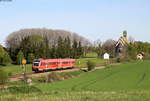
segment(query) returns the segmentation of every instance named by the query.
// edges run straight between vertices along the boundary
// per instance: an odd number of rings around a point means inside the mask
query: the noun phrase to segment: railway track
[[[53,72],[51,71],[46,71],[48,72],[44,72],[34,73],[36,72],[30,73],[26,73],[26,75],[25,73],[26,77],[31,77],[31,78],[45,76],[47,75],[51,72]],[[10,82],[19,81],[19,80],[23,80],[24,76],[24,74],[15,74],[17,75],[12,75],[9,79]],[[85,68],[81,68],[75,67],[76,68],[68,69],[54,70],[53,71],[56,72],[68,72],[82,70],[87,70],[87,68],[83,67]],[[96,69],[102,69],[106,67],[104,66],[100,66],[98,67],[94,68]]]

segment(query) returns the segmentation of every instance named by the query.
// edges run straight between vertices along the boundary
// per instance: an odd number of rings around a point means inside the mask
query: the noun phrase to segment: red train
[[[44,71],[58,69],[69,68],[73,68],[75,64],[75,59],[35,59],[33,62],[32,66],[32,70],[35,71]]]

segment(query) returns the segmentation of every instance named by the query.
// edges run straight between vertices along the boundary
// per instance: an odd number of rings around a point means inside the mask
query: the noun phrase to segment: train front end
[[[33,63],[32,64],[32,71],[39,71],[40,63],[40,59],[34,59]]]

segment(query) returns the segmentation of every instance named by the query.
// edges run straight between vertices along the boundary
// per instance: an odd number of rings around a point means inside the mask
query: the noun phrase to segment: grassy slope
[[[108,68],[101,70],[97,70],[93,72],[83,73],[80,77],[54,83],[50,84],[41,84],[37,86],[42,90],[53,90],[72,91],[84,91],[90,91],[119,91],[138,90],[145,90],[150,89],[150,85],[149,87],[150,81],[150,62],[148,61],[144,61],[146,62],[139,62],[127,63],[120,65],[117,66],[113,68]]]
[[[15,91],[12,90],[10,94],[7,90],[3,92],[1,96],[0,97],[0,101],[149,101],[150,99],[150,85],[149,87],[150,81],[150,61],[145,61],[143,62],[139,62],[127,63],[104,69],[100,70],[97,70],[93,72],[86,72],[77,77],[67,80],[57,82],[53,83],[46,83],[48,84],[40,83],[35,85],[32,89],[30,88],[28,89],[29,93],[22,93],[19,90]],[[23,91],[25,90],[21,89],[19,89]],[[39,92],[39,90],[41,91],[43,92]]]

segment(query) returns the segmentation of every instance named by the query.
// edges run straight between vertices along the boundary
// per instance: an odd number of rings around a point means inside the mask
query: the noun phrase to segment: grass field
[[[5,66],[0,66],[0,68],[1,68],[7,72],[7,73],[11,73],[12,75],[16,74],[20,74],[23,73],[22,66],[20,65],[14,65],[10,64]],[[26,67],[26,72],[28,73],[32,72],[32,68],[31,64],[27,64]]]
[[[81,75],[80,76],[80,77],[67,80],[50,84],[44,84],[38,85],[38,89],[39,88],[42,90],[46,90],[49,88],[50,90],[75,91],[114,91],[119,91],[138,90],[145,90],[149,89],[150,91],[150,61],[145,61],[143,62],[137,62],[127,63],[111,67],[100,70],[97,70],[93,72],[86,72]]]
[[[35,83],[34,85],[27,89],[23,88],[25,89],[20,88],[3,90],[0,93],[0,100],[3,101],[44,101],[42,100],[49,101],[149,101],[150,99],[150,61],[140,61],[138,62],[126,63],[118,65],[108,66],[110,67],[100,70],[96,70],[92,72],[84,72],[79,75],[68,80],[60,81],[52,83]]]
[[[150,97],[150,93],[146,91],[142,91],[126,92],[94,92],[90,91],[74,92],[53,92],[49,93],[45,92],[38,92],[38,90],[35,92],[23,93],[15,94],[11,94],[0,96],[0,101],[149,101]]]
[[[97,58],[98,57],[97,53],[93,52],[89,52],[84,56],[87,58]]]
[[[87,67],[86,62],[87,64],[88,59],[89,60],[95,63],[97,65],[95,66],[100,66],[106,64],[104,63],[108,62],[108,60],[104,60],[99,58],[80,58],[82,59],[77,59],[76,64],[75,68],[76,67]]]

